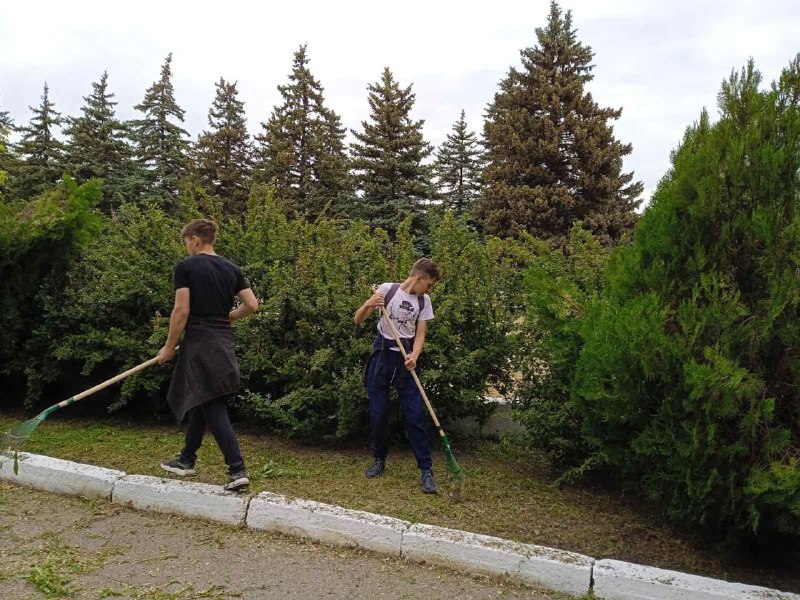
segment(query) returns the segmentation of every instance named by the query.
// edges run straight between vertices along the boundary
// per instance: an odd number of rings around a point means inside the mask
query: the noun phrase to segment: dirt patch
[[[135,511],[121,506],[64,497],[0,483],[0,598],[6,600],[67,597],[80,599],[117,598],[158,600],[208,598],[218,599],[311,598],[451,598],[480,599],[499,598],[562,599],[566,596],[533,590],[504,581],[469,576],[351,549],[343,549],[194,520]]]

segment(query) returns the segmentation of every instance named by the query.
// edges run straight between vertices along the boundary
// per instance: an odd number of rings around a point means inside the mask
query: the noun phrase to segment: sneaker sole
[[[182,469],[170,466],[164,464],[160,464],[161,468],[167,471],[180,476],[189,476],[197,474],[195,469]]]
[[[248,487],[250,482],[248,478],[240,478],[235,480],[224,485],[223,488],[226,491],[237,491],[243,488]]]

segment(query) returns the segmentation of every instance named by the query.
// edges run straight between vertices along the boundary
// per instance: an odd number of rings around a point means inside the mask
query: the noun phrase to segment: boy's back
[[[197,254],[180,261],[176,266],[174,272],[174,286],[176,290],[185,287],[190,288],[190,317],[218,317],[227,319],[237,293],[250,287],[247,280],[239,267],[223,257],[209,254]]]

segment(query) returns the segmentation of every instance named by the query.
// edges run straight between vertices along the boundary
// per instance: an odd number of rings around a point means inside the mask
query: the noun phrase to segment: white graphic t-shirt
[[[401,338],[412,339],[416,333],[416,324],[418,320],[425,321],[433,319],[434,315],[430,298],[428,294],[424,294],[424,305],[421,314],[417,315],[419,311],[419,296],[415,294],[408,294],[399,287],[386,308]],[[378,332],[387,339],[394,340],[392,332],[382,316],[377,325]],[[377,289],[385,298],[393,283],[384,283]],[[395,346],[392,350],[399,351]]]

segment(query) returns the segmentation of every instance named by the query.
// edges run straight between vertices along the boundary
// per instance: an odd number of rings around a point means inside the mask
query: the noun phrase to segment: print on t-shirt
[[[421,314],[418,315],[420,299],[417,294],[408,294],[399,287],[387,306],[387,310],[398,331],[401,338],[410,339],[415,337],[418,321],[425,321],[433,319],[434,315],[431,301],[428,295],[424,294],[424,302]],[[377,330],[386,339],[393,340],[392,331],[385,322],[384,316],[378,320]],[[393,283],[388,282],[381,285],[377,290],[386,297]]]
[[[415,311],[413,305],[407,300],[402,300],[399,306],[396,318],[397,323],[402,326],[406,326],[410,323],[415,323],[414,315]]]

